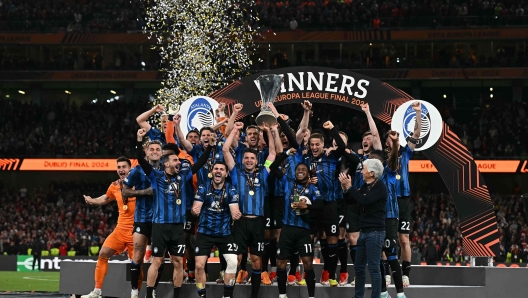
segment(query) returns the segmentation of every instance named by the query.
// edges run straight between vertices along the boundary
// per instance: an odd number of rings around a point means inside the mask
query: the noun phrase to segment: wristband
[[[418,140],[412,137],[409,137],[407,140],[407,141],[412,143],[416,145],[418,142]]]
[[[286,155],[290,156],[290,152],[291,153],[289,149],[286,151]]]
[[[265,169],[266,168],[269,168],[272,163],[272,161],[266,160],[264,164]]]

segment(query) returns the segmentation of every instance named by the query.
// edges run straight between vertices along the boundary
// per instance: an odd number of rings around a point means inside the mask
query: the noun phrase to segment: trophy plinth
[[[261,106],[261,111],[256,118],[256,123],[260,126],[264,124],[270,126],[276,124],[277,120],[274,114],[268,106],[268,103],[273,103],[275,98],[279,92],[284,77],[278,75],[272,74],[259,76],[255,82],[260,92],[262,101]]]

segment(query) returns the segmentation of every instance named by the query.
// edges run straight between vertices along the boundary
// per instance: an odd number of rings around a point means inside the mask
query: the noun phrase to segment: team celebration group
[[[216,109],[217,123],[213,126],[189,131],[185,136],[180,127],[181,114],[168,115],[163,106],[158,105],[138,116],[137,147],[138,165],[133,168],[128,157],[117,158],[118,180],[112,183],[105,194],[97,198],[85,196],[86,204],[103,205],[116,200],[119,210],[118,225],[103,244],[96,266],[94,290],[81,298],[101,298],[104,278],[107,272],[109,258],[126,250],[130,258],[131,298],[137,298],[143,279],[142,266],[148,246],[153,256],[147,275],[147,298],[155,297],[155,290],[164,269],[166,255],[173,265],[174,298],[179,298],[182,282],[195,283],[199,297],[206,297],[207,261],[214,246],[219,252],[221,270],[217,282],[225,284],[223,298],[232,298],[235,284],[251,283],[251,298],[258,298],[260,287],[277,283],[280,298],[286,298],[286,285],[306,286],[309,298],[315,297],[314,242],[319,241],[324,264],[319,283],[333,287],[355,285],[355,297],[364,297],[367,263],[372,286],[372,297],[390,297],[386,289],[393,279],[398,297],[405,297],[403,288],[409,285],[411,252],[409,243],[410,215],[409,159],[418,141],[422,121],[416,121],[413,135],[407,138],[407,144],[400,146],[398,131],[390,131],[380,137],[367,103],[361,107],[368,119],[370,130],[364,133],[361,148],[355,152],[347,147],[348,137],[329,121],[325,122],[322,129],[310,127],[310,119],[313,115],[311,102],[305,101],[301,104],[304,114],[299,127],[292,127],[288,115],[280,114],[272,104],[268,104],[277,119],[277,124],[256,126],[237,122],[243,104],[235,104],[229,117],[224,116],[225,104]],[[147,120],[156,113],[162,113],[160,129],[151,126]],[[421,119],[421,104],[415,101],[412,105],[417,119]],[[354,274],[349,274],[347,267],[349,254],[354,265]],[[251,270],[247,269],[249,255]]]

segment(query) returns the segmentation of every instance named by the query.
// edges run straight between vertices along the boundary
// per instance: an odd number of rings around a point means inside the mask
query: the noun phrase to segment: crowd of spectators
[[[448,1],[432,0],[428,1],[396,0],[369,0],[363,1],[341,0],[276,0],[272,1],[258,0],[256,5],[263,28],[275,30],[351,30],[375,28],[425,27],[429,28],[450,27],[518,25],[528,25],[528,20],[525,16],[525,12],[528,8],[528,4],[521,1],[490,1],[486,0],[466,1]]]
[[[428,27],[432,28],[447,27],[528,25],[528,18],[524,15],[528,8],[528,3],[516,0],[497,1],[479,0],[472,1],[410,0],[369,0],[363,1],[341,0],[256,0],[255,7],[259,19],[258,24],[252,24],[262,30],[350,30],[376,28]],[[65,0],[25,1],[4,0],[0,1],[0,31],[13,31],[46,32],[53,31],[84,32],[141,31],[145,25],[145,9],[143,1],[115,0],[85,0],[79,1]]]
[[[119,0],[82,0],[78,1],[68,0],[36,0],[28,1],[2,0],[0,3],[0,31],[14,31],[43,32],[56,31],[79,32],[100,32],[133,31],[142,30],[145,24],[145,10],[141,1]]]
[[[49,251],[53,248],[59,249],[61,255],[67,255],[68,251],[74,250],[77,255],[89,255],[91,246],[101,246],[106,238],[116,226],[118,213],[116,204],[110,204],[103,206],[89,206],[84,203],[83,194],[97,197],[106,192],[105,186],[109,181],[97,183],[73,182],[63,183],[54,183],[47,189],[40,188],[36,189],[27,188],[24,186],[19,189],[0,188],[0,248],[0,254],[16,255],[17,254],[26,255],[36,240],[44,243],[43,249]]]
[[[81,105],[59,101],[41,106],[14,101],[0,100],[0,109],[0,156],[52,156],[56,157],[89,156],[100,156],[133,155],[135,143],[135,132],[138,128],[135,118],[142,112],[148,109],[147,101],[125,101],[121,100],[110,103],[102,101],[95,103],[85,103]]]

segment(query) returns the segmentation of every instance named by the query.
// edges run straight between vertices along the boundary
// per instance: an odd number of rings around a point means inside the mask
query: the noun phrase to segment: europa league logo
[[[273,103],[275,98],[279,92],[281,85],[283,81],[283,77],[279,75],[271,74],[261,75],[254,81],[258,88],[260,92],[262,101],[261,107],[261,111],[256,118],[256,122],[259,126],[265,123],[270,126],[278,122],[274,114],[268,106],[268,103]]]

